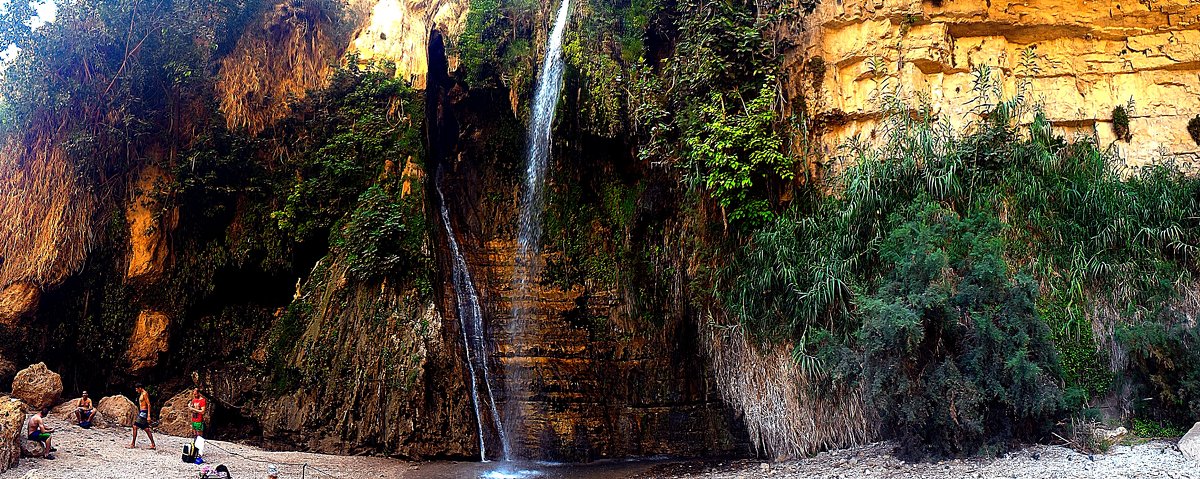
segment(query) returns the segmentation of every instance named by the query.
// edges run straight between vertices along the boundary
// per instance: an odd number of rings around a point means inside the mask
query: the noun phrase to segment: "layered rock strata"
[[[1200,114],[1200,3],[1188,0],[1167,0],[1158,2],[1063,0],[870,0],[822,1],[788,37],[795,46],[787,56],[788,92],[795,106],[804,97],[826,156],[837,156],[836,147],[855,136],[871,140],[885,109],[879,94],[894,91],[912,107],[927,100],[936,116],[958,126],[969,122],[976,97],[974,69],[988,65],[1008,98],[1024,87],[1028,105],[1038,105],[1057,129],[1069,137],[1083,135],[1116,147],[1132,167],[1167,157],[1193,162],[1200,158],[1200,146],[1186,131],[1188,121]],[[1129,135],[1120,139],[1112,121],[1115,107],[1127,109]]]

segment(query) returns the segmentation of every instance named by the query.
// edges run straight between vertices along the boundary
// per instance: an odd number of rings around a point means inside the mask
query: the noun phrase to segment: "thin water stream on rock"
[[[435,183],[439,201],[441,218],[447,234],[447,240],[452,256],[452,279],[458,316],[462,332],[467,364],[472,403],[477,423],[481,461],[488,461],[487,442],[485,438],[484,427],[485,418],[481,412],[481,402],[485,402],[491,423],[498,435],[501,448],[501,458],[509,458],[508,443],[504,429],[501,425],[492,390],[488,359],[488,346],[479,298],[465,260],[460,249],[450,221],[448,208],[440,184],[440,174]],[[480,389],[486,394],[481,398]]]

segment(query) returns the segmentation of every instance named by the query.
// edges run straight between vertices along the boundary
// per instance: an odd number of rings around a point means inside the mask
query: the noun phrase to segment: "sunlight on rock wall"
[[[427,48],[430,29],[436,28],[443,32],[447,38],[457,38],[465,23],[470,1],[464,0],[381,0],[373,7],[368,25],[358,32],[348,50],[358,53],[360,61],[381,60],[391,61],[396,64],[398,77],[411,81],[415,88],[424,89],[427,70]],[[451,69],[455,61],[451,58]]]
[[[826,154],[835,153],[836,147],[856,134],[870,140],[882,113],[876,97],[881,84],[898,85],[900,94],[914,104],[919,96],[931,98],[935,114],[956,124],[964,123],[973,97],[972,68],[991,64],[1003,76],[1005,94],[1014,95],[1018,83],[1028,79],[1031,87],[1030,101],[1040,104],[1055,127],[1068,136],[1095,136],[1102,146],[1115,145],[1131,165],[1141,165],[1165,156],[1193,162],[1200,158],[1200,147],[1185,131],[1188,120],[1200,113],[1200,3],[1188,0],[1091,2],[1080,0],[989,1],[983,0],[891,0],[879,1],[849,0],[842,2],[823,2],[804,20],[808,28],[795,40],[798,47],[788,55],[785,68],[793,73],[788,96],[806,96],[811,117],[824,127],[819,136]],[[1135,107],[1129,116],[1130,142],[1120,141],[1114,133],[1111,121],[1114,107],[1131,104]],[[1033,69],[1020,65],[1025,50],[1035,54]]]

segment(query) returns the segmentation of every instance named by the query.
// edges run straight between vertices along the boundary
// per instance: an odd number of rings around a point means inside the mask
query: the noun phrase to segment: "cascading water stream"
[[[514,277],[514,297],[512,303],[513,318],[509,326],[509,336],[515,352],[532,304],[528,286],[537,274],[537,257],[539,252],[545,191],[545,177],[550,153],[552,126],[562,84],[563,67],[562,42],[570,8],[570,0],[562,0],[548,42],[531,110],[527,149],[526,181],[521,200],[519,216],[518,249],[515,260]],[[522,396],[518,393],[523,384],[520,368],[510,360],[505,369],[507,398],[504,425],[508,430],[507,437],[519,437],[519,428],[524,423],[519,403]]]
[[[477,421],[478,434],[482,461],[487,461],[487,449],[481,412],[480,381],[486,394],[486,403],[492,423],[499,437],[502,457],[506,460],[510,457],[506,432],[501,425],[492,390],[488,362],[488,352],[479,298],[450,222],[448,208],[440,186],[440,173],[435,183],[440,205],[440,215],[445,228],[452,257],[452,281],[456,299],[456,307],[462,332],[470,382],[472,404]]]

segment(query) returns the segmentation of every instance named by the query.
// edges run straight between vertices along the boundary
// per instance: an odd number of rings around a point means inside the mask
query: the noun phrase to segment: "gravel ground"
[[[661,479],[711,478],[716,479],[763,478],[912,478],[922,479],[1001,478],[1026,479],[1093,478],[1113,479],[1134,478],[1200,478],[1200,461],[1187,461],[1171,441],[1152,441],[1137,445],[1116,445],[1106,453],[1089,456],[1064,447],[1039,445],[1025,448],[999,458],[958,460],[922,463],[905,463],[891,454],[895,446],[887,442],[818,454],[813,458],[770,464],[757,461],[736,461],[668,464],[653,467],[642,477]]]
[[[210,441],[205,458],[209,465],[226,464],[237,479],[264,479],[267,461],[278,465],[283,479],[304,478],[365,478],[458,479],[480,478],[579,479],[681,479],[704,478],[724,479],[779,478],[906,478],[929,479],[991,478],[1036,479],[1082,478],[1112,479],[1137,478],[1200,479],[1200,462],[1186,461],[1171,441],[1154,441],[1133,446],[1117,445],[1107,453],[1091,456],[1058,446],[1033,446],[996,458],[906,464],[892,455],[893,445],[887,442],[823,453],[811,458],[777,463],[748,460],[702,461],[676,461],[670,460],[601,462],[588,465],[487,463],[445,461],[416,463],[383,458],[342,456],[289,452],[273,452],[234,443]],[[181,447],[191,439],[156,434],[158,449],[151,451],[144,435],[139,436],[139,449],[126,449],[132,433],[128,428],[83,430],[51,417],[48,422],[55,429],[56,460],[23,458],[18,466],[0,475],[5,478],[43,479],[152,478],[197,478],[201,466],[181,462]]]
[[[53,435],[53,444],[57,448],[56,459],[22,458],[18,466],[0,475],[5,478],[45,479],[152,478],[196,478],[202,466],[181,462],[182,448],[191,439],[155,433],[157,450],[150,450],[146,435],[139,433],[138,449],[127,449],[132,436],[130,428],[93,429],[85,430],[52,417],[46,421],[57,430]],[[218,441],[209,441],[205,457],[208,465],[225,464],[236,479],[259,479],[265,477],[267,462],[277,463],[282,478],[301,478],[303,463],[310,465],[305,471],[305,478],[388,478],[405,477],[413,465],[405,462],[374,457],[351,457],[289,452],[267,452],[254,447]]]

